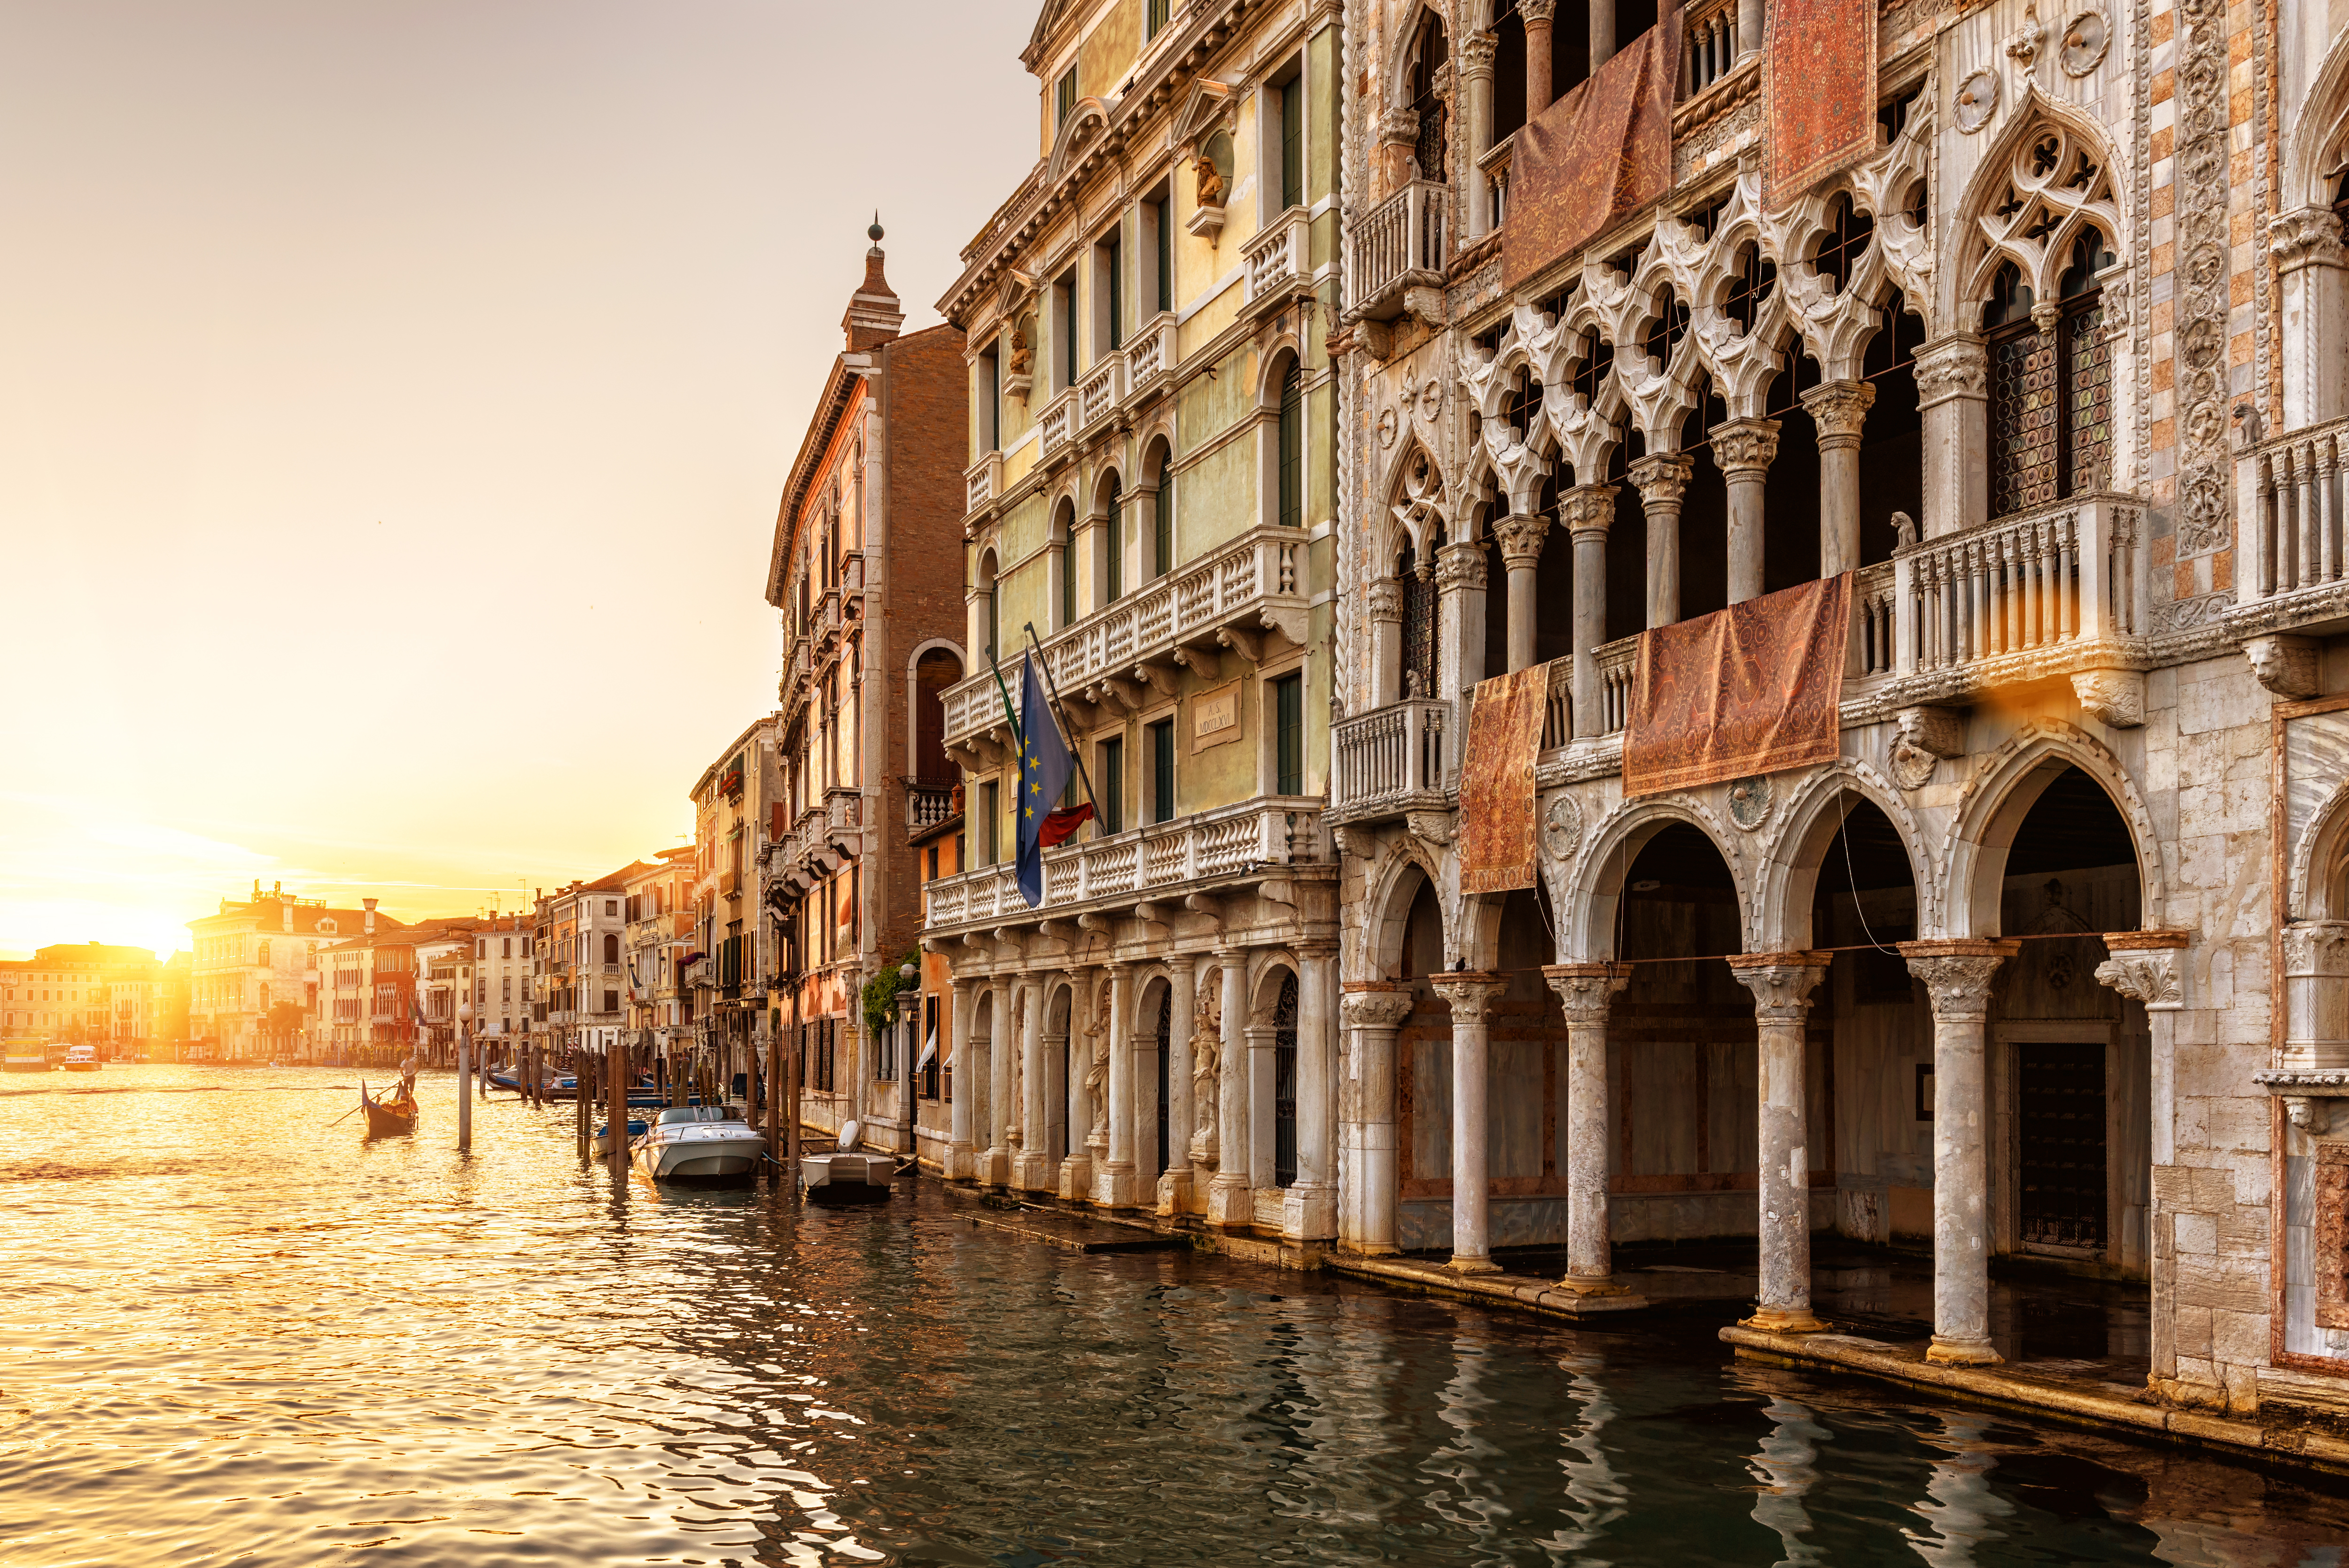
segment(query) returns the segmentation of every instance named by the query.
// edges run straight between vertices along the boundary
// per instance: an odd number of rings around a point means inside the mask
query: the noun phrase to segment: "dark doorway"
[[[2020,1073],[2020,1231],[2024,1243],[2103,1250],[2105,1244],[2107,1184],[2104,1044],[2095,1042],[2024,1043],[2018,1047]]]
[[[1298,1076],[1298,981],[1293,972],[1284,972],[1276,1003],[1274,1016],[1274,1184],[1284,1189],[1294,1184],[1298,1176],[1297,1079]]]

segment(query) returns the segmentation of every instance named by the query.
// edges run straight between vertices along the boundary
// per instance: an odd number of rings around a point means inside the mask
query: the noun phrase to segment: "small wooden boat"
[[[361,1104],[367,1124],[367,1137],[411,1134],[415,1130],[419,1109],[414,1095],[412,1078],[403,1078],[398,1088],[379,1096],[370,1094],[363,1083],[360,1088]]]
[[[765,1151],[765,1138],[727,1106],[693,1106],[661,1109],[649,1130],[631,1142],[636,1169],[656,1181],[741,1181],[750,1179]]]
[[[897,1171],[897,1161],[893,1155],[863,1153],[855,1150],[861,1130],[860,1124],[853,1119],[842,1126],[837,1151],[804,1154],[801,1161],[800,1180],[807,1200],[817,1204],[850,1204],[885,1202],[893,1195],[892,1182]]]

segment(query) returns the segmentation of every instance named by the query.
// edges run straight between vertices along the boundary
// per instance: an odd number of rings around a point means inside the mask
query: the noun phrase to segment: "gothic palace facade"
[[[1758,1236],[1759,1296],[1737,1342],[1783,1350],[1809,1334],[1815,1237],[1930,1249],[1935,1362],[1994,1364],[1989,1271],[2013,1257],[2150,1285],[2150,1387],[2168,1405],[2225,1412],[2335,1399],[2349,1346],[2349,398],[2342,219],[2349,150],[2349,23],[2323,6],[2116,0],[1704,0],[1660,15],[1651,0],[1066,1],[1047,6],[1028,55],[1040,88],[1041,160],[972,246],[944,310],[967,338],[972,388],[966,681],[946,693],[946,745],[965,773],[975,870],[930,886],[925,943],[951,965],[959,1082],[946,1165],[956,1179],[1140,1212],[1308,1256],[1423,1254],[1469,1280],[1526,1245],[1563,1250],[1569,1310],[1633,1307],[1611,1248],[1652,1240]],[[1011,887],[1006,718],[985,650],[1015,671],[1032,623],[1106,804],[1100,832],[1050,854],[1042,909]],[[1651,727],[1733,665],[1823,723],[1824,747],[1779,767],[1773,731],[1684,725],[1663,768]],[[1502,693],[1526,701],[1523,769],[1479,768],[1501,725]],[[1492,843],[1525,828],[1525,875],[1495,875]],[[1797,605],[1819,606],[1802,648],[1768,640]]]

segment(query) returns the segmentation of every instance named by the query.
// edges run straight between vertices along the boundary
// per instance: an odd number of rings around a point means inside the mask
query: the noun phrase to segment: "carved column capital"
[[[1728,420],[1711,428],[1709,438],[1715,463],[1732,483],[1742,478],[1761,478],[1774,461],[1777,452],[1781,425],[1777,420],[1754,418]]]
[[[1921,347],[1915,356],[1914,373],[1920,408],[1958,398],[1987,399],[1987,353],[1983,340],[1972,335],[1939,339]]]
[[[2144,1004],[2148,1011],[2178,1011],[2182,1006],[2182,992],[2178,955],[2190,938],[2190,934],[2172,929],[2103,934],[2112,956],[2095,970],[2095,977],[2101,983]]]
[[[1652,510],[1676,511],[1681,504],[1692,470],[1692,459],[1684,452],[1651,453],[1628,464],[1628,474],[1640,491],[1646,506]]]
[[[1812,416],[1817,429],[1817,445],[1821,450],[1857,447],[1861,440],[1866,417],[1875,398],[1876,388],[1872,383],[1855,380],[1827,381],[1801,394],[1801,401]]]
[[[1458,541],[1438,547],[1436,576],[1440,592],[1449,592],[1461,589],[1485,590],[1488,580],[1488,566],[1485,546],[1480,541]]]
[[[2312,638],[2272,634],[2248,638],[2242,647],[2259,684],[2277,696],[2293,700],[2315,696],[2320,689],[2316,661],[2317,645]]]
[[[2069,677],[2083,712],[2113,727],[2137,727],[2145,723],[2145,677],[2142,672],[2119,669],[2095,669],[2073,672]]]
[[[1534,567],[1537,565],[1552,521],[1542,514],[1512,514],[1494,520],[1491,526],[1500,547],[1505,564],[1511,569]]]
[[[1506,990],[1507,977],[1499,974],[1474,971],[1451,971],[1431,977],[1432,987],[1450,1005],[1454,1023],[1488,1023],[1495,1006]]]
[[[1601,484],[1575,486],[1559,497],[1559,522],[1573,537],[1579,538],[1592,533],[1604,537],[1612,526],[1619,487]]]
[[[2019,941],[1990,939],[1929,939],[1897,943],[1911,974],[1927,985],[1934,1020],[1980,1022],[1986,1018],[1992,986],[2000,964],[2020,952]]]
[[[1368,613],[1372,621],[1400,623],[1402,618],[1402,591],[1399,582],[1391,578],[1376,580],[1370,585]]]
[[[1631,965],[1622,963],[1588,962],[1545,965],[1542,972],[1554,993],[1558,996],[1566,1022],[1570,1025],[1604,1025],[1608,1020],[1613,997],[1624,991],[1631,975]]]
[[[1801,1023],[1811,1006],[1810,994],[1823,978],[1833,954],[1825,952],[1795,951],[1783,953],[1735,954],[1727,959],[1735,978],[1754,995],[1756,1020],[1765,1023]]]
[[[2282,933],[2285,976],[2349,976],[2349,921],[2305,921],[2288,923]]]
[[[2328,207],[2308,207],[2279,214],[2271,225],[2270,249],[2281,273],[2313,265],[2340,267],[2349,263],[2349,251],[2344,248],[2341,222]]]
[[[1471,31],[1462,38],[1457,54],[1457,65],[1463,79],[1490,78],[1498,41],[1496,35],[1490,31]]]
[[[1554,23],[1555,15],[1557,0],[1520,0],[1517,10],[1527,26]]]
[[[1381,144],[1409,146],[1416,140],[1419,126],[1419,116],[1416,110],[1406,106],[1389,107],[1381,116],[1378,124],[1378,138]]]
[[[1340,999],[1341,1021],[1349,1027],[1381,1029],[1398,1028],[1414,1007],[1415,997],[1410,985],[1389,982],[1350,982],[1345,985]]]

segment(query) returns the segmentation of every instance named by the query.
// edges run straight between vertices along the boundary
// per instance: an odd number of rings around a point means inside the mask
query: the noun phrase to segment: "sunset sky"
[[[688,789],[722,747],[773,702],[777,626],[761,590],[778,493],[832,355],[876,206],[909,328],[929,324],[964,244],[1033,160],[1033,84],[1018,62],[1035,3],[869,6],[740,0],[75,0],[0,10],[0,955],[66,940],[185,945],[184,922],[258,879],[340,901],[377,892],[396,915],[465,913],[687,841]]]

